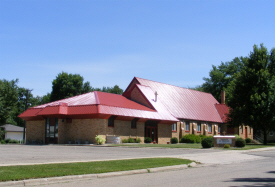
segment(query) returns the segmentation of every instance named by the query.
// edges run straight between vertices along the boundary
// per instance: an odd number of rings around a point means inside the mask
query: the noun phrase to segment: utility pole
[[[28,108],[28,98],[29,92],[33,91],[32,90],[28,90],[27,88],[26,92],[27,91],[26,97],[25,108],[25,112]],[[25,145],[25,132],[26,126],[26,122],[24,119],[24,123],[23,136],[23,141]]]

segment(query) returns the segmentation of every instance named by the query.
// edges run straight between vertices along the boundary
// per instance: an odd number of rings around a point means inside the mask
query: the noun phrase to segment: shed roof
[[[8,132],[23,132],[23,127],[16,126],[11,124],[7,124],[0,126],[1,127],[6,128],[4,129]]]
[[[220,104],[211,94],[190,89],[180,87],[158,82],[140,78],[135,77],[132,82],[128,87],[125,91],[123,95],[128,96],[127,92],[129,92],[132,87],[132,84],[138,84],[150,87],[153,92],[157,91],[158,95],[158,100],[160,100],[170,113],[175,117],[179,119],[193,120],[213,122],[222,123],[220,116],[216,109],[215,104]]]

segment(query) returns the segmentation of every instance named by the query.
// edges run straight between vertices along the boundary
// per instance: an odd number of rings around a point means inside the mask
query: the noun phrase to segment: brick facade
[[[26,124],[26,142],[31,143],[32,143],[32,141],[42,142],[45,143],[45,122],[44,120],[40,120],[38,121],[27,121]]]
[[[165,124],[158,124],[158,144],[167,144],[167,142],[170,142],[172,135],[172,130],[171,125]]]

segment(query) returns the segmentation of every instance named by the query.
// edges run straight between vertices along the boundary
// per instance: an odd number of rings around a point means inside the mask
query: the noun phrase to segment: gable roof
[[[4,129],[8,132],[23,132],[23,127],[21,127],[9,124],[6,124],[1,126],[0,127],[6,128]]]
[[[224,104],[215,104],[215,106],[219,114],[221,119],[223,122],[223,123],[227,123],[228,122],[228,118],[227,115],[229,112],[229,110],[230,108]]]
[[[108,118],[112,115],[121,116],[125,117],[132,118],[153,119],[161,121],[169,121],[170,123],[179,121],[171,115],[163,115],[157,111],[132,101],[121,95],[96,91],[95,91],[84,94],[68,98],[38,106],[33,107],[27,110],[18,116],[19,117],[26,120],[41,120],[49,116],[54,116],[62,118],[89,118],[91,117]]]
[[[215,104],[220,104],[211,94],[189,89],[171,85],[149,80],[136,77],[132,80],[132,84],[139,84],[145,86],[150,87],[153,93],[157,90],[158,98],[170,113],[175,117],[179,119],[194,120],[212,122],[222,123],[223,122],[219,114],[216,109]],[[123,95],[128,96],[131,89],[134,86],[130,84],[125,91]]]

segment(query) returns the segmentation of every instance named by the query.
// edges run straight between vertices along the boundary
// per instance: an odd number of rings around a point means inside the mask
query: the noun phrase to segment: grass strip
[[[150,147],[167,148],[188,148],[197,149],[201,149],[202,147],[200,143],[186,143],[182,144],[113,144],[110,146],[119,146],[136,147]]]
[[[139,159],[119,160],[109,161],[87,162],[74,163],[54,164],[31,165],[21,166],[6,166],[0,167],[0,181],[9,181],[29,179],[38,178],[55,177],[60,176],[75,175],[90,174],[94,174],[110,172],[123,171],[131,170],[152,168],[156,167],[169,166],[175,165],[188,164],[192,162],[191,160],[174,158],[148,158],[146,159]]]

